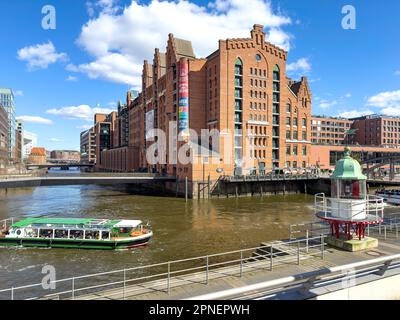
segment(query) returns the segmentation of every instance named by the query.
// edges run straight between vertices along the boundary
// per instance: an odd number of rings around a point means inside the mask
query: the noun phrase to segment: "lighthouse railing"
[[[384,216],[384,200],[380,197],[372,195],[368,195],[363,199],[357,199],[327,198],[323,192],[319,194],[315,195],[315,203],[314,207],[315,213],[327,219],[340,219],[352,221],[360,221],[365,219],[370,220],[373,216],[376,221],[382,220]]]

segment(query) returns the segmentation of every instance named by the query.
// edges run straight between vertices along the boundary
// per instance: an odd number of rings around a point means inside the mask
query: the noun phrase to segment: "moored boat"
[[[375,192],[376,196],[382,197],[386,203],[394,205],[400,205],[400,190],[387,190],[383,189]]]
[[[126,249],[146,245],[150,240],[153,234],[148,225],[145,226],[142,221],[136,220],[85,219],[65,218],[29,218],[14,223],[9,227],[2,225],[0,232],[0,246],[46,247],[55,248],[99,249],[107,250]]]

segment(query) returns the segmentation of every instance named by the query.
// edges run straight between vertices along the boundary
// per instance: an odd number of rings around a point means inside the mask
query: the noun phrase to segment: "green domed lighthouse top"
[[[366,176],[362,174],[362,170],[361,166],[358,161],[351,157],[351,151],[349,147],[347,147],[343,150],[345,151],[343,159],[339,160],[336,164],[335,170],[332,176],[332,179],[343,180],[367,180]]]

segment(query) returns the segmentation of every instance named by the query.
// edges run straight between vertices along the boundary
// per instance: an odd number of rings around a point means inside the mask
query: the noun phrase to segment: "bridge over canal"
[[[84,174],[74,175],[50,175],[35,177],[28,177],[0,179],[0,189],[33,187],[50,186],[77,185],[89,185],[93,184],[102,185],[140,185],[163,184],[167,182],[174,182],[176,179],[172,177],[163,177],[151,175],[135,174]]]

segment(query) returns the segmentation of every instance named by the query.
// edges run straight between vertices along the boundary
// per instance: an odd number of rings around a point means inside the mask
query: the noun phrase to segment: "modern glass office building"
[[[7,111],[8,119],[8,134],[7,141],[9,157],[14,159],[15,153],[14,155],[16,144],[16,109],[14,99],[14,95],[12,90],[7,88],[0,88],[0,107],[3,107]]]

